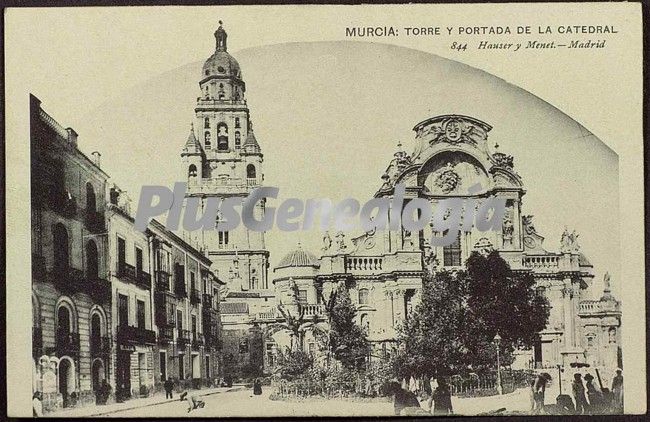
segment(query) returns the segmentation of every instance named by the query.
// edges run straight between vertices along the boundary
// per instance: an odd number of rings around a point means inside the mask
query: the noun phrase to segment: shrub
[[[292,351],[282,352],[278,352],[278,361],[279,375],[281,379],[292,380],[300,376],[313,366],[314,362],[312,355],[308,353],[297,350]]]

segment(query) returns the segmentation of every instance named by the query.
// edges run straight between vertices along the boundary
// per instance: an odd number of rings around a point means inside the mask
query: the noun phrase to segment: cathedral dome
[[[295,267],[314,267],[318,266],[318,258],[310,252],[305,251],[299,246],[297,249],[287,254],[279,263],[276,267],[276,269],[282,268]]]
[[[241,79],[241,70],[237,60],[232,57],[227,51],[227,34],[223,27],[223,22],[219,21],[220,25],[214,34],[216,43],[215,53],[207,59],[203,66],[203,77],[213,76],[232,77],[239,79]]]
[[[237,60],[224,50],[217,50],[211,57],[207,59],[203,66],[203,77],[212,76],[233,77],[241,80],[241,70]]]

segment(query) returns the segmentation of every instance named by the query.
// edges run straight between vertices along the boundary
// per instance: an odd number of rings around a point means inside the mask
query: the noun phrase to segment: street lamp
[[[496,388],[499,395],[503,394],[501,379],[500,370],[500,363],[499,346],[501,339],[501,338],[498,333],[495,336],[493,341],[496,346],[497,371],[497,379],[496,384],[497,382]]]

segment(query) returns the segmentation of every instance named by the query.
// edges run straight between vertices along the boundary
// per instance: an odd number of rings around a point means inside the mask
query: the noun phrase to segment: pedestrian
[[[172,379],[168,377],[164,383],[164,388],[166,392],[166,399],[173,399],[173,389],[174,383]]]
[[[572,383],[572,392],[574,397],[575,403],[575,414],[587,414],[589,407],[585,393],[585,386],[584,388],[582,377],[580,373],[574,373],[574,379]]]
[[[601,412],[603,402],[601,393],[596,387],[593,383],[594,377],[588,373],[584,378],[586,382],[587,397],[588,397],[591,414],[597,414]]]
[[[196,409],[205,407],[205,402],[202,400],[196,395],[188,395],[188,394],[187,390],[180,395],[180,401],[187,401],[188,405],[188,409],[187,413],[190,413],[191,411]]]
[[[100,388],[101,402],[101,404],[107,404],[107,402],[110,396],[112,388],[106,379],[104,379]]]
[[[259,378],[256,378],[253,384],[253,394],[256,395],[261,395],[262,393],[262,387],[261,382]]]
[[[536,409],[535,390],[535,385],[536,377],[532,377],[530,381],[529,392],[530,405],[530,409],[531,413],[535,413]]]
[[[622,413],[623,409],[623,380],[622,371],[620,368],[616,370],[616,374],[612,381],[612,385],[613,405],[617,413]]]
[[[41,417],[43,416],[42,407],[42,393],[37,391],[33,395],[32,403],[33,407],[33,417]]]
[[[424,410],[421,407],[416,395],[412,392],[402,388],[398,382],[391,382],[388,389],[389,393],[394,396],[394,411],[396,416],[408,414],[412,415]]]
[[[551,380],[551,376],[547,373],[543,373],[538,375],[533,385],[533,392],[534,396],[535,404],[534,414],[545,413],[544,405],[545,399],[545,391],[547,383]]]
[[[448,384],[445,378],[440,378],[438,381],[438,385],[433,394],[433,415],[445,415],[452,414],[453,412],[451,400],[451,392]]]

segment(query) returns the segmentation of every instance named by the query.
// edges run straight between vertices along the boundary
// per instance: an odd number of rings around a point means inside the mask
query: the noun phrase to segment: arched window
[[[237,117],[235,119],[235,128],[240,128],[240,119],[241,118]]]
[[[248,164],[247,169],[247,178],[251,179],[255,179],[256,177],[256,170],[254,165],[252,164]]]
[[[95,341],[100,338],[102,334],[101,325],[101,318],[99,314],[95,312],[92,316],[91,321],[91,343],[92,343],[94,339]]]
[[[209,131],[206,131],[204,135],[204,144],[206,149],[211,149],[211,135]]]
[[[98,256],[98,252],[96,244],[93,240],[88,240],[86,247],[86,265],[87,277],[90,279],[97,279],[99,274]]]
[[[365,289],[360,289],[358,293],[359,304],[362,305],[364,305],[368,304],[368,299],[369,293],[368,289],[363,288]]]
[[[197,169],[196,165],[192,164],[191,164],[188,169],[188,177],[192,178],[197,176]]]
[[[57,332],[61,334],[68,334],[72,332],[72,324],[70,310],[65,306],[59,306],[57,313],[57,318],[58,322],[57,327]]]
[[[220,151],[226,151],[229,149],[228,140],[228,126],[222,122],[217,125],[217,149]]]
[[[53,237],[54,267],[57,272],[66,271],[69,265],[69,245],[68,234],[63,224],[59,223],[53,227]]]
[[[204,127],[205,129],[209,129],[210,127],[210,122],[209,117],[205,117],[204,120]]]
[[[240,148],[241,142],[241,136],[239,131],[236,131],[235,134],[235,148]]]
[[[86,185],[86,213],[91,214],[95,213],[96,209],[96,197],[93,186],[89,181]]]

